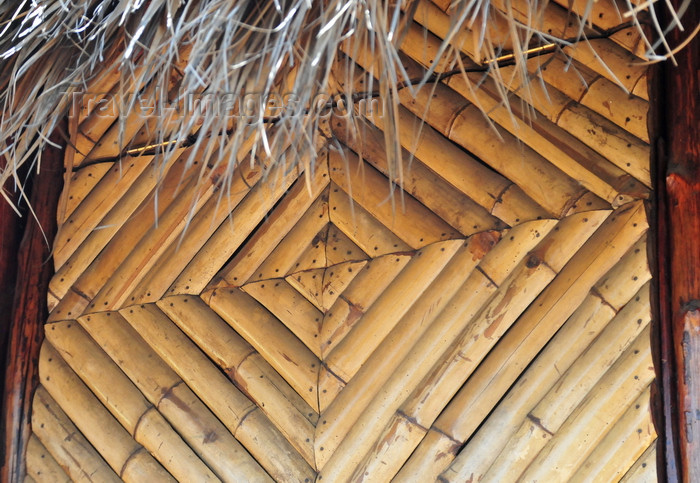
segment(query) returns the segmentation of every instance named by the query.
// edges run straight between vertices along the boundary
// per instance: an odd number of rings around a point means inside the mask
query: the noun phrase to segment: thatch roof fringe
[[[627,20],[647,47],[647,57],[654,60],[672,49],[663,40],[653,45],[643,25],[651,24],[660,34],[677,25],[659,26],[653,3],[648,5],[650,15],[612,0],[603,6],[590,0],[574,3],[560,32],[544,32],[539,26],[551,14],[547,1],[502,3],[486,0],[440,1],[438,6],[451,12],[450,26],[425,76],[414,87],[397,54],[412,18],[425,2],[350,1],[332,0],[316,3],[305,0],[232,2],[217,0],[151,2],[139,0],[63,2],[35,1],[0,5],[0,147],[0,153],[10,161],[0,175],[0,187],[12,178],[19,184],[18,169],[25,165],[39,169],[40,159],[34,156],[61,119],[74,108],[91,110],[91,106],[72,106],[74,94],[89,92],[99,102],[107,94],[120,97],[114,134],[121,155],[139,127],[132,124],[132,113],[147,96],[174,107],[180,115],[194,95],[253,94],[250,117],[234,119],[208,112],[201,116],[160,117],[149,124],[157,142],[177,140],[160,146],[162,151],[176,150],[187,139],[192,146],[190,163],[196,153],[224,167],[223,179],[231,182],[239,151],[246,143],[252,164],[258,152],[293,165],[314,163],[314,143],[325,109],[343,106],[327,102],[336,94],[344,94],[347,101],[354,93],[350,82],[345,83],[344,92],[325,92],[332,64],[341,42],[349,41],[348,53],[366,48],[375,56],[378,84],[368,86],[370,94],[382,97],[386,112],[384,133],[389,140],[398,137],[398,92],[402,87],[413,92],[431,79],[438,65],[447,65],[461,73],[480,64],[503,86],[515,75],[525,87],[530,75],[525,60],[538,53],[532,48],[568,51],[576,42],[614,35]],[[279,115],[271,115],[267,102],[273,94],[291,94],[294,98]],[[398,143],[386,143],[391,170],[401,175]],[[460,50],[466,28],[472,32],[475,58],[462,57]],[[516,66],[514,73],[499,74],[500,65],[494,58]],[[242,101],[234,105],[234,114],[241,114]],[[501,89],[503,101],[507,102],[506,88]],[[688,0],[678,12],[679,18],[685,9]]]

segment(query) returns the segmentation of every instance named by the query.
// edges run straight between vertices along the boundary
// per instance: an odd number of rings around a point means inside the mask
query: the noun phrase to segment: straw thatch
[[[73,35],[86,35],[107,62],[73,69],[68,83],[79,107],[69,119],[66,181],[59,210],[47,323],[26,462],[31,479],[286,481],[567,481],[640,481],[653,475],[656,433],[650,419],[649,396],[654,377],[651,359],[646,205],[651,187],[643,29],[620,16],[629,7],[612,0],[590,2],[464,2],[450,10],[449,2],[421,0],[396,6],[377,2],[277,3],[196,2],[191,5],[127,2],[90,10],[95,22],[76,20]],[[247,119],[173,110],[168,118],[119,109],[138,97],[159,96],[182,108],[180,95],[256,90],[303,94],[296,110],[279,115],[264,109]],[[18,140],[6,152],[20,160],[34,148],[40,127],[18,123],[28,98],[43,101],[34,115],[52,119],[66,108],[64,97],[46,105],[44,89],[8,96],[4,131]],[[44,63],[8,54],[12,66],[52,80]],[[343,95],[322,106],[328,115],[308,111],[308,100],[327,93]],[[70,26],[57,6],[55,22],[44,26],[48,36]],[[85,51],[65,58],[68,64],[97,57]],[[38,40],[29,34],[24,53]]]

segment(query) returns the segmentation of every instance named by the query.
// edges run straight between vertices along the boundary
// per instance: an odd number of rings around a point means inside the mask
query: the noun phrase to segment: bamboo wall
[[[639,50],[629,30],[596,42],[597,58],[585,44],[570,48],[571,66],[558,53],[535,60],[546,65],[531,85],[531,98],[514,84],[509,108],[500,103],[499,83],[475,74],[478,90],[458,75],[413,95],[402,89],[398,120],[403,161],[401,180],[386,154],[382,116],[368,116],[351,125],[343,117],[328,120],[314,170],[305,173],[261,158],[242,163],[230,189],[221,189],[219,170],[185,162],[193,148],[182,147],[158,170],[160,160],[148,155],[125,157],[121,163],[99,163],[74,171],[65,187],[54,254],[56,270],[48,295],[51,309],[42,350],[27,459],[28,481],[390,481],[655,481],[655,433],[648,408],[653,377],[649,337],[650,315],[646,209],[650,186],[645,69],[631,63]],[[148,127],[134,115],[123,136],[115,119],[85,112],[73,120],[67,168],[106,158],[148,141]],[[449,24],[446,2],[420,2],[400,58],[411,76],[423,75]],[[358,88],[370,81],[371,53],[354,50],[341,54],[333,72],[338,83],[350,76]],[[600,1],[596,27],[615,25],[612,4]],[[566,16],[566,7],[553,2],[546,9],[552,26]],[[513,0],[516,13],[527,4]]]

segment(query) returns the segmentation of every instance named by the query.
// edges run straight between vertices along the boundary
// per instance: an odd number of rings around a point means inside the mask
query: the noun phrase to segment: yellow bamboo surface
[[[513,66],[445,78],[420,89],[401,87],[392,106],[382,96],[354,105],[355,120],[335,113],[322,123],[313,170],[306,157],[293,169],[251,149],[252,137],[233,155],[239,165],[228,181],[225,166],[193,146],[174,149],[165,160],[150,155],[111,157],[153,138],[153,121],[130,115],[123,138],[114,117],[98,116],[88,98],[70,127],[71,139],[54,252],[55,275],[50,282],[48,322],[39,365],[40,385],[34,394],[26,481],[278,481],[282,482],[569,481],[656,481],[656,438],[649,403],[655,389],[650,346],[650,270],[646,259],[650,178],[646,82],[640,60],[639,35],[627,28],[607,39],[593,40],[598,56],[583,42],[543,56],[527,61],[530,82],[522,86]],[[426,75],[451,24],[449,0],[420,0],[395,57],[411,79]],[[357,92],[381,80],[371,46],[342,47],[331,69],[330,92],[350,86]],[[456,33],[451,44],[465,66],[478,68],[492,52],[478,46],[482,25],[478,20]],[[556,0],[544,6],[544,29],[566,36],[587,2]],[[582,27],[587,35],[618,25],[624,1],[595,1],[592,22]],[[489,34],[503,37],[510,27],[498,12],[524,19],[529,2],[495,0]],[[113,71],[94,80],[116,103],[121,95]],[[453,56],[435,66],[437,73],[456,68]],[[389,152],[384,130],[399,129]],[[80,162],[109,161],[80,169]]]

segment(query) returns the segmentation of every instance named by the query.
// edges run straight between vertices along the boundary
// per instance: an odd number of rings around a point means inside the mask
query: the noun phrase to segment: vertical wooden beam
[[[657,253],[656,257],[658,308],[657,356],[655,362],[660,381],[660,397],[661,409],[657,414],[657,428],[660,434],[658,450],[661,457],[659,464],[660,479],[671,481],[700,482],[700,141],[698,133],[698,112],[700,108],[700,39],[696,38],[689,46],[676,55],[677,67],[666,61],[657,73],[659,87],[655,93],[656,113],[659,119],[657,124],[659,139],[655,152],[657,201],[656,208]],[[679,45],[700,21],[698,2],[691,2],[690,8],[682,18],[686,32],[675,29],[668,35],[670,46]],[[672,0],[672,4],[678,9],[682,1]]]
[[[0,480],[7,482],[24,481],[26,448],[30,434],[30,411],[33,394],[38,382],[38,356],[44,333],[44,324],[47,318],[47,298],[48,284],[53,272],[53,265],[51,261],[51,247],[56,230],[56,215],[57,205],[63,182],[63,149],[48,146],[42,153],[40,173],[33,175],[30,202],[37,219],[28,219],[17,255],[17,272],[10,330],[3,402],[5,456]],[[57,128],[51,137],[53,143],[64,147],[65,124]]]

